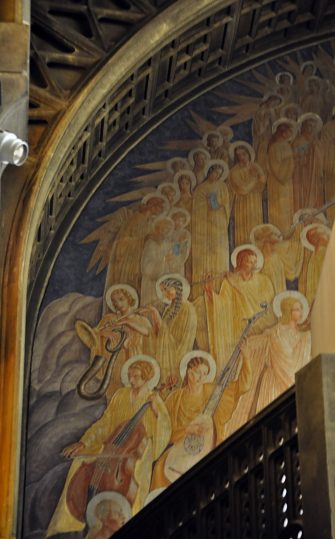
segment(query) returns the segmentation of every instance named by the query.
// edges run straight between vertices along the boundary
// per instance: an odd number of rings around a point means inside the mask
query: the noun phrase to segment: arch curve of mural
[[[335,212],[335,161],[332,150],[335,137],[334,105],[335,75],[333,43],[327,43],[267,63],[219,86],[186,106],[152,132],[121,162],[92,198],[80,216],[59,254],[44,299],[34,343],[31,373],[27,455],[24,537],[33,539],[76,533],[78,538],[109,537],[135,513],[227,437],[294,383],[294,373],[310,360],[309,316]]]

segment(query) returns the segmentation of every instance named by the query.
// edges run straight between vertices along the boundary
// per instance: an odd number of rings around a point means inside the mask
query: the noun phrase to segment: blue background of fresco
[[[201,139],[186,122],[191,120],[191,110],[217,125],[221,124],[230,116],[213,111],[218,107],[232,103],[219,97],[213,90],[196,99],[165,121],[132,150],[127,156],[113,171],[94,195],[83,211],[70,233],[56,261],[46,292],[42,306],[42,310],[51,301],[70,292],[77,292],[98,297],[102,295],[104,287],[105,271],[95,276],[95,269],[85,272],[96,243],[84,244],[80,243],[87,235],[98,227],[97,219],[112,212],[125,203],[108,202],[109,198],[136,188],[131,178],[151,172],[133,168],[137,165],[155,161],[163,161],[178,155],[186,157],[187,151],[164,150],[160,146],[165,142],[177,139]],[[229,94],[262,96],[235,79],[218,86],[218,90],[223,91]],[[244,140],[251,143],[251,120],[233,127],[234,133],[234,140]],[[300,61],[310,60],[315,49],[314,47],[300,53]],[[242,81],[256,81],[250,71],[237,78]],[[275,73],[283,70],[283,66],[274,60],[270,65]],[[266,74],[265,68],[261,66],[256,69]],[[296,53],[290,56],[297,59]]]

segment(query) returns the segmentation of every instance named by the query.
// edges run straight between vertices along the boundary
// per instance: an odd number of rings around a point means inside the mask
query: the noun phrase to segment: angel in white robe
[[[303,325],[308,315],[309,307],[306,298],[298,292],[287,291],[275,296],[273,303],[273,309],[278,319],[278,323],[271,328],[266,330],[261,334],[248,337],[245,344],[242,348],[242,352],[245,358],[249,359],[252,369],[252,380],[250,389],[241,397],[232,417],[225,427],[225,437],[227,437],[243,425],[257,413],[269,404],[282,393],[294,384],[295,373],[305,365],[311,358],[311,334],[309,329]]]

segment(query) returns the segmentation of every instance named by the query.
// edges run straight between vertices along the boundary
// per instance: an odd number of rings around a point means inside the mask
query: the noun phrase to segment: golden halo
[[[314,76],[317,70],[317,69],[313,61],[304,61],[300,66],[300,72],[303,73],[304,69],[308,66],[312,66],[313,68],[313,74]]]
[[[186,353],[182,359],[180,363],[180,374],[182,381],[186,374],[188,364],[191,359],[195,357],[201,357],[207,360],[209,364],[209,373],[203,383],[210,383],[214,381],[216,374],[216,363],[213,357],[207,352],[199,350],[193,350],[193,351]]]
[[[185,209],[176,207],[178,208],[172,208],[168,214],[168,217],[172,218],[173,215],[178,214],[176,213],[183,214],[185,217],[185,224],[183,228],[185,228],[190,222],[191,217],[189,212]]]
[[[179,189],[179,185],[178,181],[181,176],[185,176],[189,177],[191,181],[191,186],[193,190],[196,187],[197,183],[196,177],[192,170],[183,170],[181,171],[180,171],[175,174],[173,179],[174,181],[178,186]]]
[[[209,135],[214,135],[219,138],[219,146],[222,146],[223,142],[223,138],[222,134],[218,131],[213,130],[213,131],[206,132],[203,136],[202,141],[204,146],[207,148],[207,140]]]
[[[253,251],[255,254],[257,258],[257,266],[255,270],[256,271],[260,271],[262,268],[264,264],[264,259],[263,255],[259,249],[254,244],[250,243],[251,244],[243,244],[235,248],[231,255],[231,262],[234,268],[236,268],[237,264],[237,256],[241,251],[249,249]]]
[[[309,305],[307,300],[304,295],[297,291],[285,291],[276,295],[273,300],[273,311],[277,318],[280,319],[282,315],[281,307],[281,303],[284,298],[291,297],[297,299],[301,303],[303,311],[302,314],[302,319],[300,323],[302,323],[306,320],[309,313]]]
[[[297,133],[298,129],[297,121],[296,123],[295,121],[285,118],[280,118],[273,123],[272,128],[272,134],[275,134],[277,130],[280,125],[288,125],[292,127],[293,129],[293,133],[289,140],[287,141],[292,141],[295,137]]]
[[[174,189],[175,193],[173,200],[173,204],[175,204],[180,198],[180,194],[179,185],[173,182],[164,182],[158,186],[157,191],[160,194],[165,198],[167,199],[167,197],[161,193],[162,189],[166,188],[164,187],[169,187]]]
[[[154,375],[151,379],[146,382],[147,386],[150,390],[156,387],[160,379],[160,368],[158,362],[153,357],[143,354],[138,354],[133,356],[126,361],[122,367],[121,372],[121,381],[124,387],[130,387],[130,384],[128,374],[128,369],[134,362],[139,361],[144,361],[151,364],[154,369]]]
[[[317,81],[319,84],[321,90],[323,80],[319,76],[311,75],[313,76],[309,76],[305,81],[305,89],[309,90],[308,89],[308,86],[310,81]]]
[[[151,229],[154,230],[157,224],[158,224],[161,222],[166,222],[171,224],[174,230],[174,223],[171,218],[166,215],[162,215],[164,216],[159,216],[154,219],[151,225]]]
[[[170,274],[166,274],[160,277],[156,282],[156,292],[157,296],[160,300],[166,304],[170,304],[172,302],[171,301],[164,297],[164,296],[160,287],[160,285],[164,280],[169,279],[174,279],[179,280],[182,284],[183,291],[182,293],[182,297],[185,302],[188,298],[190,294],[190,285],[186,278],[176,273],[172,273]]]
[[[233,137],[234,135],[234,133],[231,127],[229,126],[223,125],[217,128],[218,132],[224,137],[226,134],[229,142]]]
[[[170,206],[169,202],[167,198],[156,191],[155,192],[146,194],[141,201],[142,204],[146,204],[151,198],[156,198],[160,199],[164,201],[164,212],[166,212],[169,210]]]
[[[115,313],[116,311],[115,307],[114,307],[112,299],[112,294],[117,290],[124,290],[129,293],[129,295],[133,298],[135,302],[133,307],[132,308],[132,309],[136,309],[138,307],[139,301],[138,295],[136,290],[134,288],[127,284],[119,284],[119,283],[114,285],[109,288],[108,289],[105,295],[105,297],[106,303],[110,310]]]
[[[275,108],[279,107],[283,102],[283,97],[276,92],[272,91],[274,92],[269,92],[264,95],[262,99],[263,104],[266,101],[271,98],[276,98],[280,100],[280,104],[273,108]]]
[[[323,122],[321,118],[318,114],[309,112],[305,113],[300,116],[299,117],[297,122],[298,124],[299,129],[301,129],[302,124],[307,120],[312,120],[316,121],[317,125],[317,132],[319,133],[321,130],[323,126]]]
[[[132,511],[131,506],[127,499],[119,493],[114,491],[103,491],[93,497],[89,502],[87,506],[86,513],[86,517],[87,523],[90,528],[93,528],[97,521],[98,520],[95,514],[95,510],[97,506],[101,501],[106,500],[110,500],[116,502],[121,508],[125,518],[126,522],[131,519],[132,515]]]
[[[287,110],[292,109],[292,108],[296,110],[299,118],[299,115],[300,117],[302,111],[301,107],[297,104],[292,102],[293,103],[289,103],[282,108],[281,111],[281,118],[286,118],[285,114],[287,113]]]
[[[208,151],[202,147],[198,147],[196,148],[191,150],[188,155],[188,159],[191,165],[193,166],[195,165],[194,158],[194,154],[200,152],[206,155],[206,157],[209,161],[211,158],[211,157]]]
[[[234,153],[236,148],[239,147],[244,147],[248,152],[249,153],[251,162],[255,162],[255,152],[252,146],[248,143],[244,141],[236,141],[230,145],[229,148],[228,153],[231,160],[232,161],[234,161],[235,157]]]
[[[281,84],[280,81],[280,77],[283,75],[285,75],[289,77],[290,79],[290,85],[292,86],[294,82],[294,78],[292,74],[293,73],[291,73],[287,71],[284,71],[277,73],[275,78],[275,82],[279,85]]]
[[[169,172],[173,174],[175,173],[173,169],[172,168],[172,164],[177,161],[179,161],[183,162],[186,166],[185,165],[185,170],[189,170],[189,163],[187,159],[183,157],[173,157],[166,162],[166,167]],[[184,170],[183,168],[182,170]]]
[[[229,169],[228,165],[224,160],[220,159],[214,159],[209,161],[206,165],[205,170],[205,177],[207,177],[208,172],[211,167],[215,165],[218,165],[223,168],[223,172],[219,179],[225,181],[227,178],[229,174]]]
[[[329,228],[321,223],[313,223],[304,227],[302,231],[301,232],[300,238],[303,245],[309,250],[313,252],[315,251],[315,247],[310,243],[307,237],[308,232],[313,229],[320,229],[327,233],[330,237],[331,232],[330,228]]]
[[[279,229],[275,226],[271,224],[267,223],[266,223],[255,226],[251,231],[250,236],[250,241],[254,244],[256,245],[255,235],[258,231],[263,229],[263,230],[267,229],[272,231],[282,239],[282,234]]]

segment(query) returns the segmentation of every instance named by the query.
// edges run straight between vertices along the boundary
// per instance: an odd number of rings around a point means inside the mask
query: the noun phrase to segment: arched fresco
[[[269,63],[225,83],[192,102],[156,129],[130,153],[96,192],[71,231],[56,262],[43,303],[35,336],[30,383],[25,486],[24,537],[41,538],[62,535],[91,539],[109,537],[136,512],[295,382],[294,373],[310,360],[310,313],[334,215],[335,174],[334,140],[335,66],[332,44],[325,44]]]

